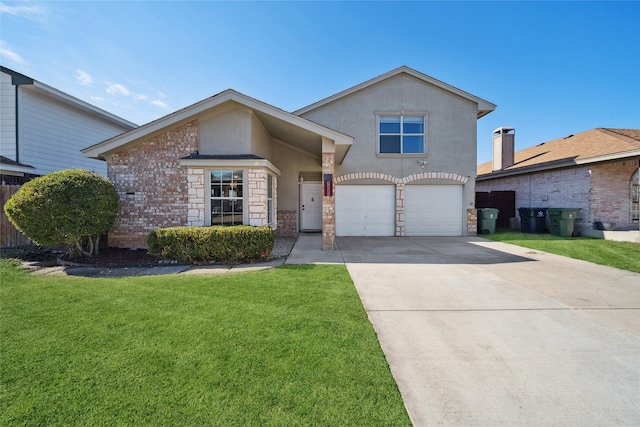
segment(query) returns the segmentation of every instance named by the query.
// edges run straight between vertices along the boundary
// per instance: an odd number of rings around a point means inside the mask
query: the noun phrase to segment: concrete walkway
[[[591,426],[640,425],[640,275],[511,245],[474,238],[338,238],[339,251],[332,253],[295,251],[304,247],[320,248],[320,236],[302,236],[286,263],[327,262],[345,262],[379,339],[414,425],[495,426]]]

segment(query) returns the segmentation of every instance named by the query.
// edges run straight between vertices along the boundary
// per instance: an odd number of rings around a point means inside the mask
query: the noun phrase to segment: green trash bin
[[[572,237],[574,230],[574,222],[577,217],[579,209],[571,208],[549,208],[547,212],[550,219],[551,230],[551,234],[563,237]]]
[[[495,234],[496,222],[498,216],[499,210],[494,208],[478,208],[478,234]]]

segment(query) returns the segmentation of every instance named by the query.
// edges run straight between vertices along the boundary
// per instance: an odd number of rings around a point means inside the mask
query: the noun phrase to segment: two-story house
[[[3,182],[7,184],[21,184],[28,179],[54,171],[75,167],[89,169],[106,175],[106,166],[104,162],[84,157],[80,150],[90,144],[95,143],[135,128],[137,125],[27,76],[4,67],[0,67],[0,173]]]
[[[148,233],[158,227],[186,225],[245,224],[258,226],[269,225],[281,234],[294,234],[300,231],[323,231],[323,249],[334,249],[336,236],[457,236],[476,233],[474,201],[476,160],[477,120],[495,109],[494,104],[410,68],[403,66],[294,112],[290,113],[232,90],[228,90],[147,124],[84,149],[86,157],[106,160],[108,173],[122,198],[116,224],[109,235],[111,246],[145,247]]]

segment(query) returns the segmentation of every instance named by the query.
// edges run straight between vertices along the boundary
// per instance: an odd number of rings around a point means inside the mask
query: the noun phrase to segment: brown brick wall
[[[294,236],[298,233],[297,214],[297,210],[277,210],[277,224],[276,235],[285,236]]]
[[[179,159],[198,150],[198,131],[197,120],[186,124],[146,140],[112,156],[107,161],[108,175],[113,182],[120,197],[120,207],[115,224],[109,234],[109,245],[116,247],[146,247],[146,238],[151,230],[161,227],[187,225],[187,206],[187,168],[179,165]]]
[[[592,228],[593,221],[611,221],[622,227],[631,226],[630,203],[630,180],[638,165],[637,159],[617,162],[581,166],[558,170],[477,182],[475,191],[491,191],[514,190],[516,194],[516,209],[522,207],[535,207],[580,208],[578,218],[575,224],[577,229]]]
[[[590,182],[589,167],[585,166],[571,168],[502,178],[486,181],[480,181],[476,183],[476,191],[516,191],[516,216],[518,216],[517,208],[523,208],[536,207],[547,208],[551,207],[562,208],[576,208],[580,209],[576,224],[577,228],[589,228],[591,223],[590,214]]]
[[[638,170],[638,160],[630,160],[626,161],[596,165],[591,166],[591,177],[592,185],[591,190],[592,206],[592,221],[608,221],[616,223],[617,226],[623,227],[632,226],[631,213],[631,204],[630,181],[633,175]]]

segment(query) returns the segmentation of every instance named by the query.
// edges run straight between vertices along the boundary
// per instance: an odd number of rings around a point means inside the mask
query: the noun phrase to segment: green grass
[[[481,236],[493,240],[517,245],[599,264],[627,270],[634,272],[640,272],[640,244],[629,242],[620,242],[584,237],[572,238],[555,236],[550,234],[530,234],[507,230],[498,230],[496,234]]]
[[[60,276],[37,276],[27,274],[10,261],[0,259],[0,331],[1,335],[0,384],[0,425],[177,425],[264,426],[277,425],[370,426],[411,425],[401,399],[370,323],[344,266],[292,266],[257,272],[210,276],[179,275],[113,279],[94,279]]]

